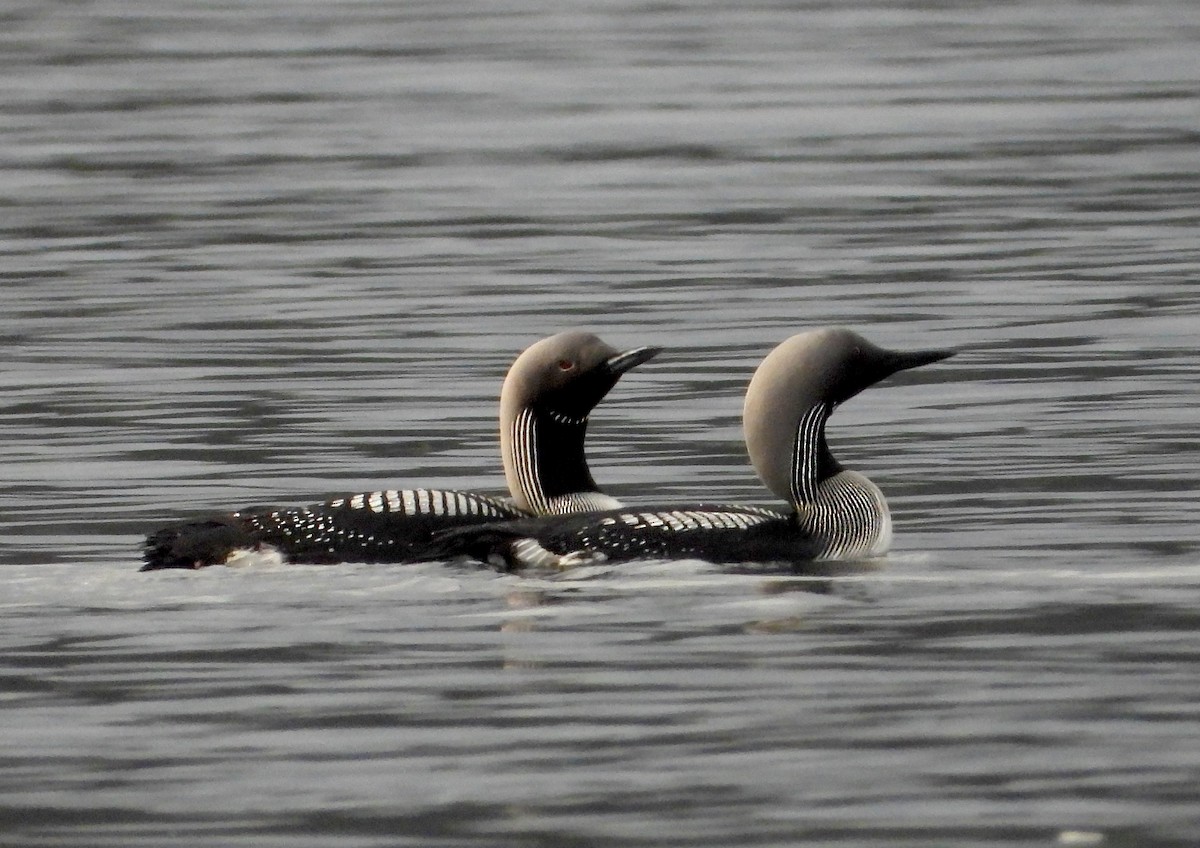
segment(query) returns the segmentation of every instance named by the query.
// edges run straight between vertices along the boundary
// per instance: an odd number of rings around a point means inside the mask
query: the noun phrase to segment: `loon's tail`
[[[235,551],[257,548],[262,542],[236,515],[228,514],[167,526],[148,535],[143,545],[144,564],[141,571],[171,568],[196,569],[211,565],[224,564]]]

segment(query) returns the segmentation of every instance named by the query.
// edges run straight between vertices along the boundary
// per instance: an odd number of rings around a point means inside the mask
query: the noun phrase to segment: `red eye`
[[[565,359],[560,359],[557,364],[561,371],[570,371],[575,368],[575,363],[573,361]]]

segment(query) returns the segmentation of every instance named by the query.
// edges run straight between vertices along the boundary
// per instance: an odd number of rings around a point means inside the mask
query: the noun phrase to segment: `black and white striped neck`
[[[620,502],[600,492],[590,473],[585,454],[587,417],[572,417],[556,411],[526,407],[520,411],[513,421],[511,434],[512,460],[520,490],[529,509],[536,514],[551,515],[620,507]]]
[[[888,553],[892,536],[892,524],[888,505],[880,489],[866,477],[858,472],[843,470],[824,480],[816,487],[815,495],[808,501],[795,503],[797,523],[814,541],[819,551],[816,558],[826,560],[872,558]]]
[[[795,503],[804,503],[815,499],[820,483],[842,470],[840,465],[829,450],[825,435],[826,424],[832,410],[829,404],[822,402],[811,407],[800,417],[792,447],[790,486],[791,499]]]
[[[825,437],[825,426],[831,411],[829,405],[823,402],[813,406],[800,417],[792,451],[790,493],[800,527],[814,538],[821,551],[819,559],[842,559],[883,555],[890,544],[891,532],[890,512],[882,492],[864,475],[843,469],[830,452]]]

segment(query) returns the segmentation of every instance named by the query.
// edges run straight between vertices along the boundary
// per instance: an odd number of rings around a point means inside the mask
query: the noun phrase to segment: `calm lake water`
[[[1200,215],[1200,4],[1179,2],[1001,3],[284,2],[6,3],[0,17],[0,382],[0,844],[18,846],[840,846],[1193,846],[1200,843],[1200,546],[1197,532]],[[960,347],[960,357],[869,390],[841,409],[829,427],[834,450],[888,493],[896,525],[895,551],[879,571],[824,580],[729,574],[699,563],[647,563],[544,577],[505,576],[461,565],[297,567],[138,574],[140,535],[164,522],[216,509],[406,484],[502,491],[495,420],[500,379],[515,354],[543,334],[586,326],[617,346],[664,345],[668,352],[624,378],[592,418],[590,451],[597,480],[631,504],[705,498],[772,504],[743,455],[739,406],[752,368],[782,338],[821,325],[850,325],[886,347]]]

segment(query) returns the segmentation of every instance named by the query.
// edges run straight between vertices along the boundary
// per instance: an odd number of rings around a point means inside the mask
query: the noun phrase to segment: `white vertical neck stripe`
[[[828,406],[821,402],[809,409],[800,419],[792,452],[791,491],[793,502],[798,505],[810,503],[815,499],[817,487],[817,469],[822,431],[828,415]]]
[[[537,447],[537,423],[532,409],[525,407],[516,417],[513,423],[513,437],[512,442],[513,460],[521,490],[531,510],[536,514],[545,514],[547,510],[547,499],[541,480]]]

